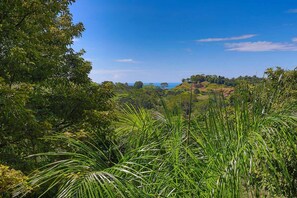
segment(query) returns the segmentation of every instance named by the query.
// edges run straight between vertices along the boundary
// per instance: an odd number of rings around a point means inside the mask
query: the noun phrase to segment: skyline
[[[78,50],[82,48],[86,50],[85,59],[92,62],[93,69],[90,76],[95,82],[101,82],[107,80],[117,82],[134,82],[140,80],[144,82],[179,82],[183,79],[195,74],[214,74],[229,77],[236,77],[242,75],[253,75],[262,76],[266,68],[280,66],[286,69],[294,69],[297,65],[296,57],[297,53],[297,2],[292,0],[264,0],[260,2],[256,0],[242,1],[229,0],[224,2],[217,0],[204,1],[156,0],[147,1],[141,0],[79,0],[71,6],[74,21],[83,23],[86,29],[81,38],[74,39],[74,49]]]

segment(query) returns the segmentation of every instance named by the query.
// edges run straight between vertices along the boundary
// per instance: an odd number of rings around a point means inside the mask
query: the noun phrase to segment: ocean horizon
[[[180,82],[173,82],[169,83],[168,81],[168,85],[167,89],[171,89],[174,88],[180,84],[182,83]],[[157,87],[161,87],[161,83],[160,82],[150,83],[144,83],[146,82],[143,83],[145,87],[146,86],[152,85]],[[134,85],[134,81],[133,83],[128,83],[129,86],[133,86]]]

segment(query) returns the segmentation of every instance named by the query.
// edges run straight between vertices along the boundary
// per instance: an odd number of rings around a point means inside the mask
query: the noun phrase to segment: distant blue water
[[[171,89],[174,88],[180,84],[182,83],[180,82],[181,83],[177,82],[173,82],[175,83],[168,83],[168,85],[167,89]],[[161,83],[144,83],[144,86],[152,85],[161,87]],[[133,86],[135,84],[133,83],[128,83],[129,86]]]

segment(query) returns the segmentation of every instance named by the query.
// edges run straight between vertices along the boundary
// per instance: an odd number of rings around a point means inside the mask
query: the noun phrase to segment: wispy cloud
[[[137,63],[139,62],[132,59],[128,58],[129,59],[118,59],[114,60],[114,62],[123,63]]]
[[[297,42],[297,37],[295,37],[293,38],[292,39],[293,42]]]
[[[227,51],[231,51],[248,52],[255,52],[274,51],[297,51],[297,45],[293,43],[285,43],[277,42],[279,43],[263,41],[259,41],[257,42],[251,42],[231,43],[226,43],[225,46]]]
[[[291,13],[297,13],[297,9],[290,9],[286,12]]]
[[[256,36],[256,34],[246,34],[246,35],[231,37],[215,38],[209,38],[196,40],[196,42],[212,42],[227,41],[240,40],[252,38]]]

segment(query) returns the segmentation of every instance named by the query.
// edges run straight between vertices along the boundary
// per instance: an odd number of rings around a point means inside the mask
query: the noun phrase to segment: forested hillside
[[[262,78],[254,76],[247,76],[230,79],[222,76],[197,74],[181,81],[180,85],[168,90],[163,82],[162,87],[144,86],[141,81],[135,82],[134,86],[107,81],[99,84],[88,78],[93,65],[84,59],[84,50],[76,52],[73,48],[73,40],[81,35],[84,30],[83,23],[74,24],[69,7],[75,0],[53,0],[49,1],[37,0],[5,0],[0,3],[0,197],[121,197],[297,197],[297,70],[285,70],[280,67],[268,68]]]

